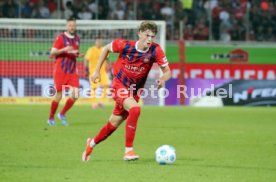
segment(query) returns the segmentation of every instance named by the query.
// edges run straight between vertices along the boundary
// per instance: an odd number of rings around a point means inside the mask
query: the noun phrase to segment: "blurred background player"
[[[108,61],[108,57],[104,63],[100,71],[101,77],[101,81],[97,83],[93,83],[91,80],[92,74],[95,72],[97,63],[99,59],[101,53],[103,49],[102,44],[102,40],[99,36],[95,41],[95,45],[89,48],[86,53],[85,58],[85,70],[86,74],[89,78],[90,82],[91,90],[92,108],[95,109],[98,107],[104,107],[104,101],[106,98],[107,94],[107,90],[109,86],[108,70],[109,66]],[[102,90],[101,94],[97,96],[96,91],[99,86],[101,86]]]
[[[50,54],[50,59],[54,58],[55,62],[53,76],[56,93],[53,100],[51,104],[49,117],[48,120],[48,124],[53,127],[55,124],[54,116],[58,107],[60,101],[62,97],[62,92],[66,89],[70,89],[70,95],[61,111],[58,115],[58,117],[61,121],[63,125],[67,126],[68,124],[65,116],[66,112],[70,109],[78,98],[79,93],[79,78],[76,72],[76,61],[77,57],[84,57],[84,53],[79,53],[80,40],[79,36],[75,34],[76,30],[76,20],[73,18],[68,18],[66,26],[66,31],[59,34],[56,38],[53,44]]]
[[[117,39],[108,44],[104,47],[97,64],[96,69],[92,76],[91,80],[94,82],[101,80],[101,74],[100,70],[109,52],[120,53],[114,66],[114,77],[112,85],[113,94],[113,98],[116,102],[115,107],[107,123],[102,128],[95,137],[88,138],[86,149],[83,153],[82,158],[83,161],[88,161],[92,152],[94,147],[113,133],[126,118],[125,133],[125,153],[123,159],[126,160],[135,160],[140,159],[138,155],[134,153],[133,144],[135,136],[137,124],[140,114],[140,107],[138,103],[139,99],[139,93],[138,89],[143,88],[150,70],[154,62],[159,65],[163,73],[163,75],[157,80],[158,88],[164,87],[164,82],[171,78],[171,73],[166,56],[161,48],[158,44],[153,42],[157,33],[157,25],[153,22],[145,21],[140,24],[138,35],[139,39],[140,40],[132,41],[121,39]]]

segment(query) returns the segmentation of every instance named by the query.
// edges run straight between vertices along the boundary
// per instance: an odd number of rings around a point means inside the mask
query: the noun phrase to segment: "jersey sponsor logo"
[[[137,66],[127,65],[126,63],[125,67],[127,70],[137,72],[141,72],[146,69],[143,67]]]
[[[127,58],[130,62],[133,57],[134,56],[132,56],[126,55]]]
[[[134,62],[138,60],[142,60],[144,64],[145,62],[146,64],[150,62],[151,58],[151,55],[140,56],[140,58],[138,55],[138,57],[126,55],[127,58],[129,62]]]
[[[149,61],[149,58],[144,58],[143,62],[146,63],[150,62]]]

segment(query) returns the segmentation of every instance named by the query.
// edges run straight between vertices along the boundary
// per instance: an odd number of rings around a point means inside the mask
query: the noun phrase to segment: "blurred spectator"
[[[168,1],[168,0],[164,2],[166,3],[161,3],[161,9],[160,9],[162,17],[164,17],[161,19],[165,20],[166,24],[167,32],[166,39],[173,40],[175,36],[174,35],[175,32],[174,27],[175,29],[174,24],[174,20],[175,14],[174,14],[175,12],[173,8],[174,6],[173,7],[174,2]]]
[[[98,12],[97,10],[98,14],[98,19],[102,20],[106,20],[109,12],[109,1],[107,0],[102,0],[97,2],[99,3],[98,6]]]
[[[231,25],[230,23],[226,21],[222,21],[220,24],[220,40],[226,42],[232,41],[231,40],[231,34],[230,36]]]
[[[60,1],[56,0],[27,0],[21,1],[21,8],[18,5],[15,0],[2,0],[0,3],[0,17],[9,18],[15,18],[20,17],[25,18],[63,18],[74,17],[79,19],[122,20],[162,20],[166,21],[167,28],[166,33],[166,39],[175,40],[179,38],[179,31],[183,32],[183,35],[186,40],[209,40],[209,34],[212,40],[233,41],[255,40],[260,41],[275,41],[276,35],[276,0],[142,0],[138,1],[124,0],[64,0]],[[184,22],[184,30],[180,30],[180,21]],[[57,10],[58,6],[58,2],[61,2],[61,9]],[[125,35],[121,32],[116,32],[120,35]],[[19,16],[19,7],[21,15]]]
[[[3,18],[2,10],[2,6],[0,6],[0,18]]]
[[[196,24],[193,31],[194,40],[208,40],[209,32],[209,30],[206,24],[205,19],[206,18],[202,17],[196,22]]]
[[[125,1],[119,0],[109,0],[108,3],[109,1],[108,5],[109,3],[109,11],[113,12],[119,9],[121,9],[125,10],[126,6],[126,5]]]
[[[266,33],[264,35],[264,39],[265,41],[269,41],[274,42],[275,40],[275,36],[273,34],[273,29],[270,25],[270,27],[268,27]]]
[[[88,20],[92,19],[92,14],[89,10],[88,6],[83,5],[83,7],[82,7],[80,12],[78,14],[78,18],[84,20]]]
[[[67,1],[64,9],[64,18],[67,19],[68,19],[68,18],[73,16],[73,9],[72,2],[71,1]]]
[[[136,16],[134,12],[134,8],[133,5],[134,4],[128,3],[126,7],[126,11],[124,15],[124,19],[127,20],[135,20]]]
[[[246,30],[244,26],[241,21],[234,21],[231,31],[231,40],[236,41],[238,41],[242,40],[242,41],[246,40]]]
[[[144,1],[146,2],[142,2],[140,3],[138,8],[141,12],[141,17],[138,18],[142,20],[144,19],[151,20],[152,18],[153,13],[152,12],[152,4],[148,1]]]
[[[5,18],[17,18],[18,16],[18,5],[12,0],[6,0],[4,4],[2,6],[2,16]]]
[[[164,16],[173,16],[174,14],[174,10],[171,5],[170,1],[165,1],[165,3],[163,7],[161,9],[161,14]]]
[[[206,12],[207,11],[208,11],[210,7],[212,11],[215,7],[219,6],[218,5],[218,1],[216,0],[206,0],[203,5]]]
[[[34,6],[33,2],[31,1],[26,1],[26,2],[23,6],[21,10],[21,17],[24,18],[31,18],[32,13]]]
[[[66,4],[69,2],[71,2],[72,4],[73,0],[62,0],[61,5],[63,8],[66,8]]]
[[[31,17],[34,18],[50,18],[50,12],[49,10],[45,5],[43,0],[40,0],[36,5],[35,3],[34,11],[33,9]]]
[[[48,0],[48,8],[50,12],[51,13],[55,12],[57,9],[57,5],[56,0]]]
[[[98,12],[98,6],[96,0],[90,0],[89,5],[88,3],[88,7],[90,11],[91,12],[93,17],[96,17],[96,15]]]
[[[178,25],[180,20],[183,21],[185,20],[185,15],[182,5],[180,1],[179,1],[175,3],[175,9],[174,7],[175,11],[175,19],[174,19],[176,27]]]
[[[115,7],[113,13],[110,13],[113,15],[111,15],[113,20],[122,20],[124,19],[124,15],[125,11],[124,10],[124,6],[121,5],[120,1],[117,1],[115,5]]]
[[[255,39],[258,41],[264,41],[263,27],[262,26],[258,26],[255,34]]]
[[[190,25],[187,25],[184,31],[184,39],[187,40],[194,40],[194,36],[193,29],[192,25],[188,24]]]

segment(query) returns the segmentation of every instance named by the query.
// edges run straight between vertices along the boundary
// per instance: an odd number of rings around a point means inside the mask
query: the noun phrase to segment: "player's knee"
[[[109,117],[109,122],[115,127],[119,127],[119,126],[124,120],[125,119],[120,116],[111,115],[110,119]]]
[[[75,101],[80,97],[78,96],[75,96],[71,97],[72,100]]]
[[[130,107],[129,114],[132,115],[132,114],[135,115],[139,117],[141,110],[140,106],[135,106],[131,108]]]
[[[75,101],[79,98],[79,90],[74,88],[73,89],[71,93],[71,99]]]
[[[115,127],[119,127],[119,126],[121,123],[121,121],[114,120],[110,120],[110,123]]]
[[[60,101],[62,98],[62,93],[61,92],[57,92],[55,95],[54,99],[56,102],[60,102]]]

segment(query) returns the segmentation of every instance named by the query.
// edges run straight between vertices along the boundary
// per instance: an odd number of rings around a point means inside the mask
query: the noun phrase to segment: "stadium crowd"
[[[137,0],[135,4],[130,0],[63,0],[59,7],[56,0],[23,0],[19,1],[13,0],[0,0],[0,18],[33,18],[52,19],[74,17],[78,19],[95,20],[93,19],[106,20],[165,20],[167,27],[167,40],[175,40],[179,39],[180,33],[180,21],[184,22],[183,37],[187,40],[210,40],[208,39],[227,41],[242,41],[246,40],[267,41],[276,41],[276,0],[184,0]]]

